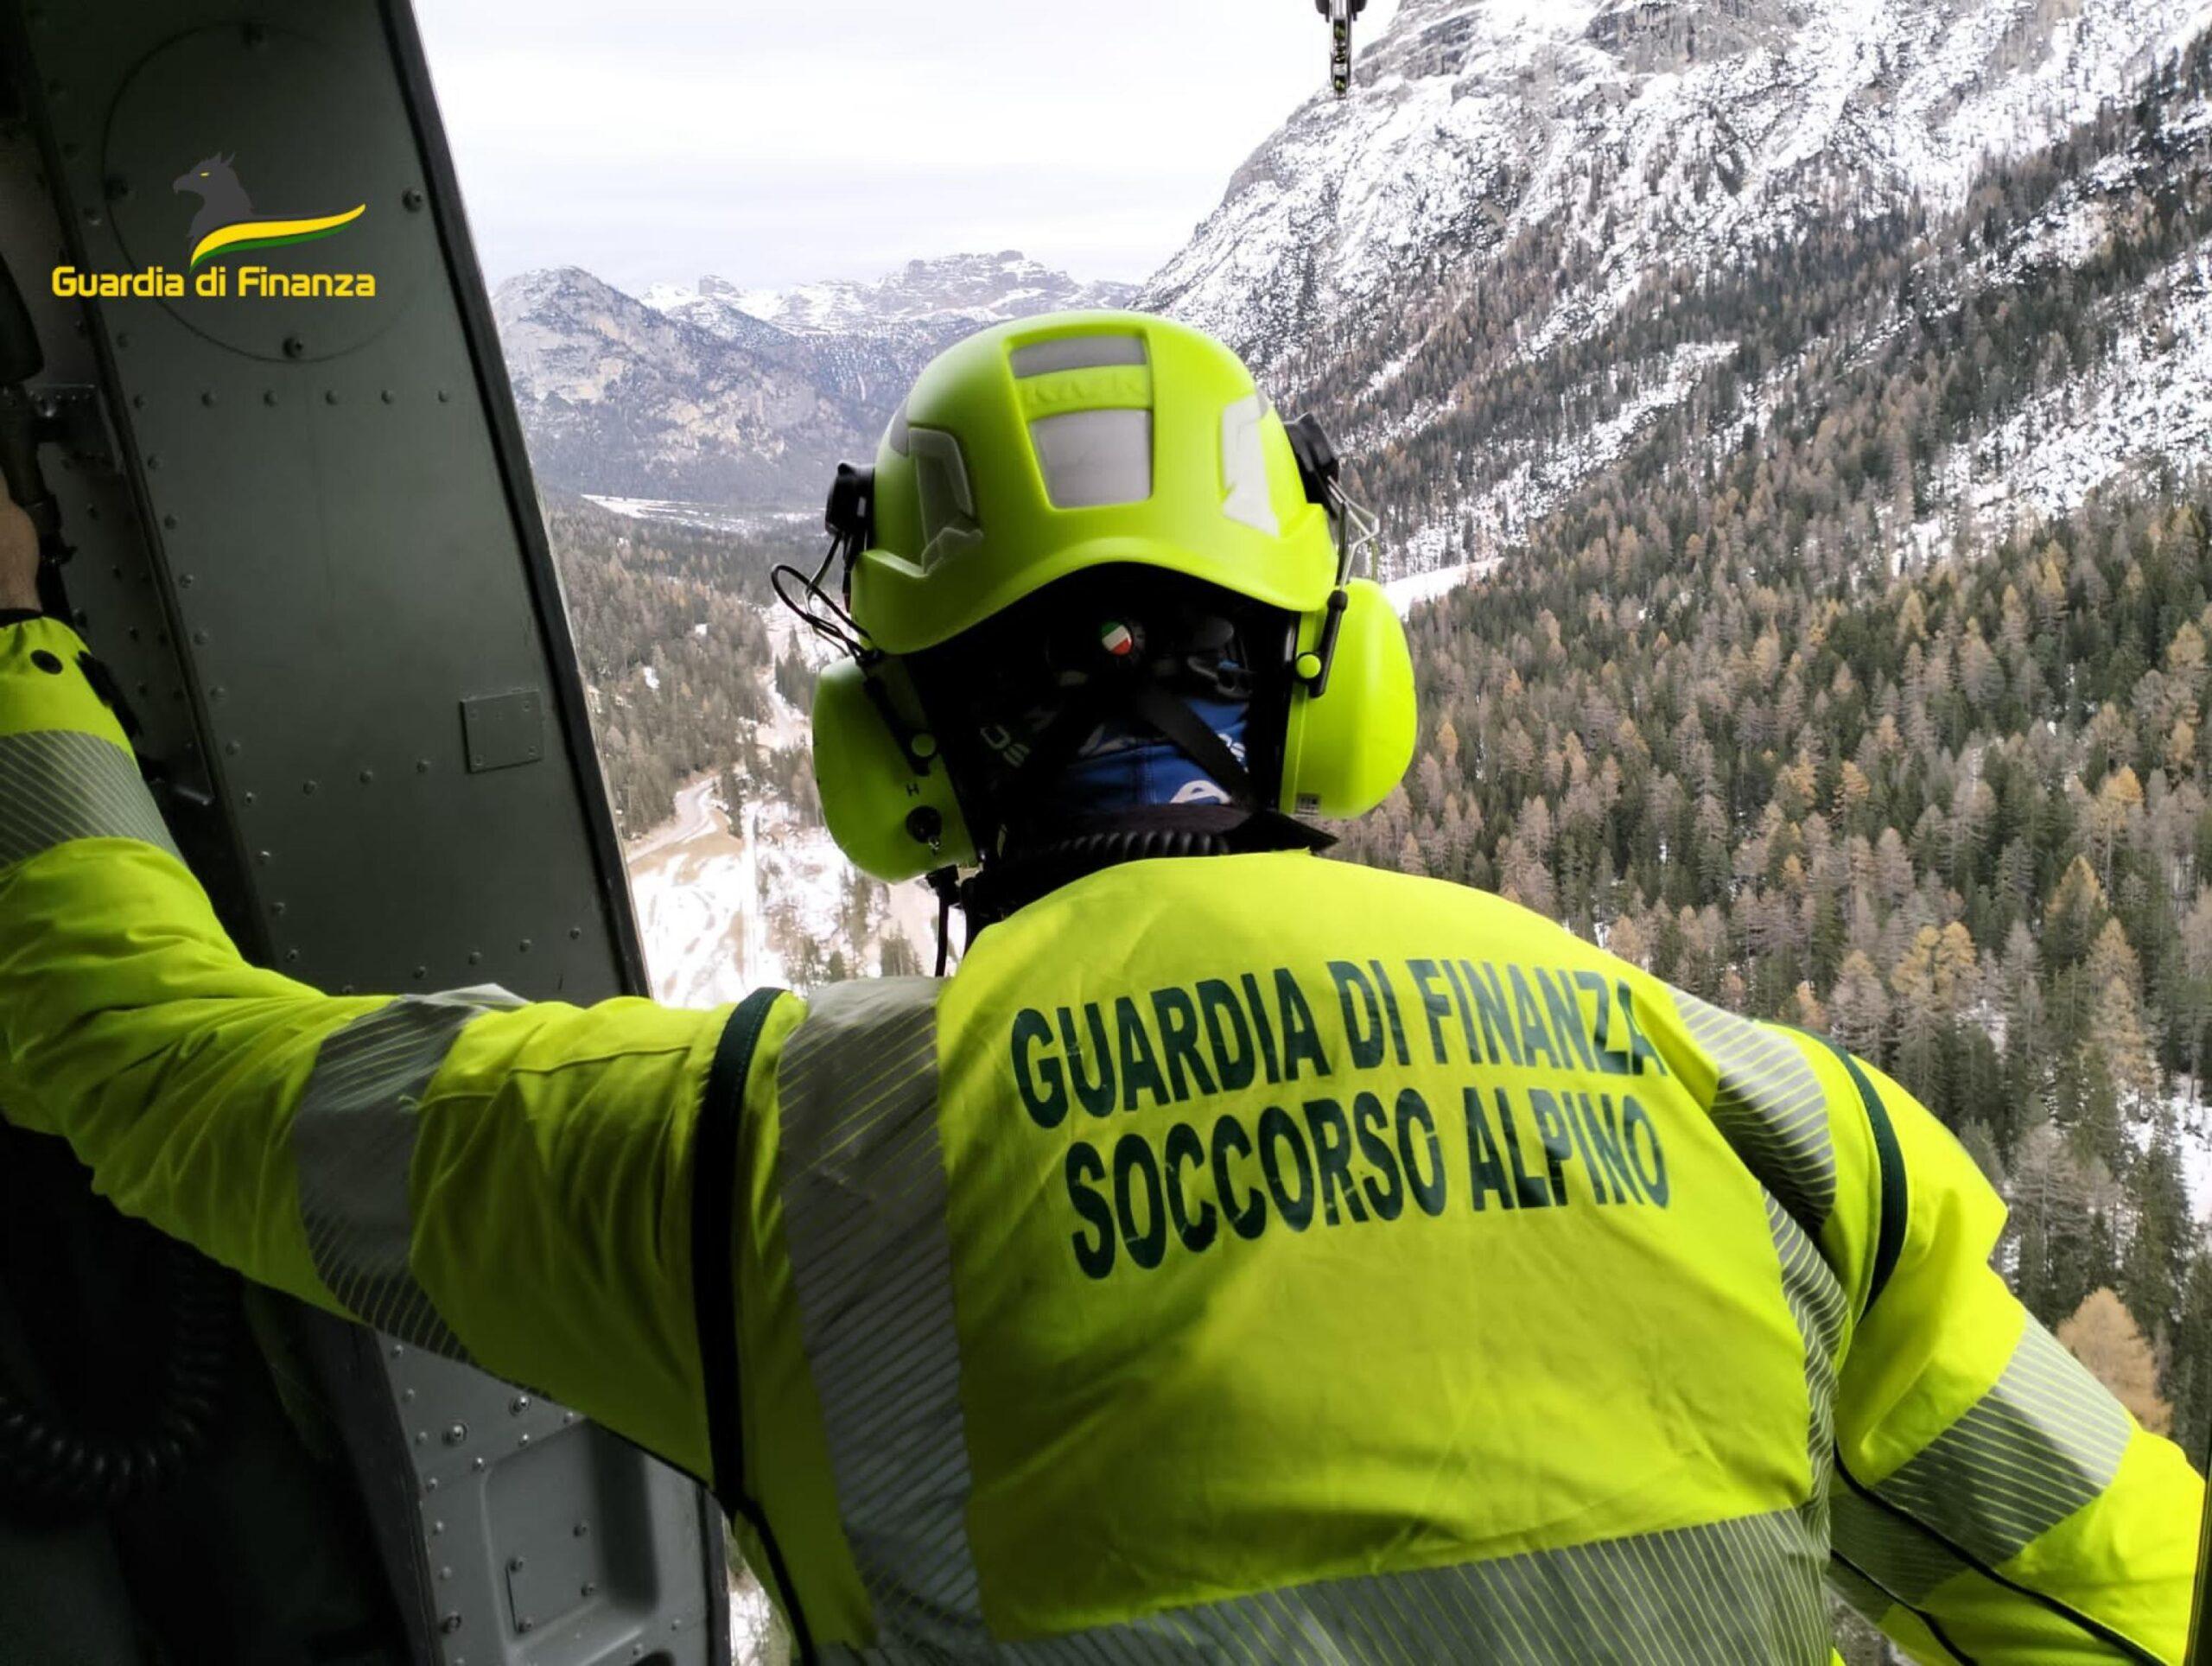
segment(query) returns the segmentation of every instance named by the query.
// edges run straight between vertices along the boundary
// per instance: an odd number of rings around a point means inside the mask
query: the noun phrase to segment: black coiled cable
[[[1218,855],[1271,850],[1323,849],[1334,843],[1333,836],[1272,811],[1250,812],[1232,805],[1160,806],[1123,814],[1111,824],[1081,830],[1017,847],[957,887],[958,900],[974,932],[1052,890],[1107,867],[1142,860]],[[945,933],[941,912],[940,944]]]
[[[130,1429],[111,1429],[32,1402],[15,1384],[0,1378],[0,1502],[50,1518],[87,1516],[109,1510],[164,1487],[207,1447],[223,1411],[239,1322],[235,1281],[223,1269],[180,1244],[166,1256],[170,1275],[168,1343],[153,1377],[152,1403]]]

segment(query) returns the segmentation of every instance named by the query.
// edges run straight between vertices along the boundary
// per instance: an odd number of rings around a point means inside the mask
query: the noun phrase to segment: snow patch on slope
[[[733,817],[717,773],[696,779],[677,792],[672,817],[628,843],[624,856],[654,996],[667,1005],[706,1008],[734,1002],[762,985],[804,987],[802,948],[811,949],[817,962],[836,951],[853,976],[880,972],[885,941],[899,935],[928,962],[935,949],[936,899],[919,881],[876,889],[866,929],[856,941],[846,921],[846,892],[855,870],[824,828],[802,819],[789,804],[768,800],[747,780],[746,801]],[[774,649],[762,671],[772,715],[753,738],[766,751],[804,746],[810,739],[805,715],[778,693],[767,668],[795,648],[819,664],[818,644],[779,609],[768,615]]]
[[[1390,568],[1402,580],[1445,561],[1453,551],[1481,565],[1493,563],[1503,548],[1520,540],[1529,527],[1571,493],[1584,479],[1620,456],[1655,417],[1686,401],[1707,368],[1732,356],[1738,349],[1734,342],[1692,342],[1681,345],[1612,411],[1570,444],[1550,447],[1522,459],[1503,478],[1464,501],[1455,522],[1432,523],[1418,529],[1390,551]]]
[[[2174,1143],[2190,1204],[2190,1218],[2201,1224],[2212,1226],[2212,1103],[2193,1103],[2192,1084],[2186,1077],[2178,1079],[2166,1103],[2166,1112],[2172,1119]],[[2131,1141],[2139,1152],[2149,1152],[2157,1138],[2158,1126],[2154,1119],[2132,1120],[2126,1127]]]
[[[2069,510],[2113,477],[2174,457],[2212,455],[2212,242],[2208,242],[2152,281],[2146,291],[2152,298],[2140,317],[2128,321],[2107,363],[2088,383],[2069,385],[2035,400],[1979,445],[1972,461],[1975,502],[1984,509],[2008,505],[2047,515]]]
[[[1400,618],[1408,617],[1415,606],[1443,597],[1484,575],[1497,565],[1495,558],[1421,570],[1383,582],[1382,588]]]
[[[1748,0],[1735,8],[1487,0],[1408,0],[1371,54],[1352,98],[1309,102],[1237,173],[1222,205],[1147,287],[1141,302],[1215,331],[1268,368],[1449,272],[1473,277],[1521,232],[1560,220],[1578,255],[1532,345],[1538,353],[1594,329],[1650,272],[1713,261],[1834,216],[1885,210],[1911,198],[1955,207],[1991,160],[2030,151],[2127,92],[2153,58],[2212,22],[2208,0],[2081,0],[2077,13],[2049,22],[2024,0]],[[1855,185],[1830,194],[1807,189],[1815,163]]]

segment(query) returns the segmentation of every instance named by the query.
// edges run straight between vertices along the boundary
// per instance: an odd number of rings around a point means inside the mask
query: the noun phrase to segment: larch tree
[[[2101,1288],[2091,1292],[2057,1328],[2056,1338],[2132,1412],[2145,1429],[2155,1434],[2167,1434],[2172,1427],[2172,1407],[2158,1393],[2156,1359],[2133,1315],[2113,1288]]]

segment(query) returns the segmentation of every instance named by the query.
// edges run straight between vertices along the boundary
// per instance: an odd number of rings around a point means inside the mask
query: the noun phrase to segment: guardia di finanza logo
[[[54,294],[92,298],[132,296],[181,298],[188,290],[202,297],[289,298],[372,298],[376,293],[374,274],[366,272],[290,271],[261,264],[231,264],[232,258],[252,251],[320,240],[339,233],[365,213],[365,203],[323,214],[274,216],[259,213],[233,167],[234,155],[218,153],[199,162],[172,181],[175,193],[198,196],[200,203],[188,229],[188,254],[182,272],[157,264],[127,273],[79,272],[67,266],[54,269]]]

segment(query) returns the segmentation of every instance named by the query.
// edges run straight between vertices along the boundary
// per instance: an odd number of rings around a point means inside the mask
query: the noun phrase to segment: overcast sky
[[[744,285],[779,286],[823,277],[874,277],[916,256],[1015,248],[1084,277],[1142,279],[1170,255],[1219,200],[1230,174],[1325,77],[1327,27],[1309,0],[415,0],[486,277],[493,283],[531,267],[575,263],[628,289],[714,272]],[[1398,0],[1372,0],[1360,26],[1371,40]]]

